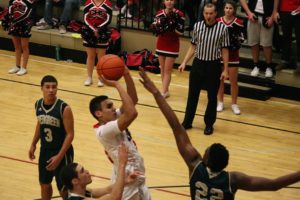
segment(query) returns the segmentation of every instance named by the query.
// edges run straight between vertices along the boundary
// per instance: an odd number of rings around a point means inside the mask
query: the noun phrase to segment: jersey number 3
[[[195,199],[198,200],[222,200],[224,198],[223,191],[219,189],[214,188],[210,188],[210,190],[205,183],[198,181],[197,181],[195,185],[197,189],[196,188]]]
[[[52,142],[53,138],[52,134],[52,130],[49,128],[44,128],[44,133],[46,134],[45,139],[47,142]]]

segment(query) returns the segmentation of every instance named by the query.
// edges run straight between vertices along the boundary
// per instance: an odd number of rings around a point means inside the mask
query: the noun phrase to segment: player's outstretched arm
[[[239,189],[250,191],[275,191],[294,183],[300,181],[300,171],[293,173],[278,177],[279,178],[271,179],[260,177],[250,176],[240,172],[231,172],[230,174],[232,182],[232,188],[236,190]]]
[[[201,156],[197,150],[193,147],[185,130],[180,123],[177,117],[174,112],[166,101],[162,96],[161,94],[155,85],[147,75],[145,71],[142,69],[140,69],[140,75],[141,79],[140,81],[143,85],[154,97],[161,111],[167,120],[170,126],[171,127],[176,140],[177,146],[180,153],[183,158],[188,166],[190,170],[193,170],[195,165],[202,159]]]

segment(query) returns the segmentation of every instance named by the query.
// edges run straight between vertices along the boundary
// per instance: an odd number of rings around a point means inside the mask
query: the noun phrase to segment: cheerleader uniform
[[[156,28],[155,29],[159,29],[163,30],[158,33],[158,37],[156,45],[156,54],[168,57],[178,57],[179,53],[179,35],[183,34],[184,30],[184,24],[185,20],[183,12],[179,10],[175,9],[174,13],[175,13],[174,17],[177,19],[173,19],[169,17],[168,17],[164,9],[159,11],[158,12],[155,17],[153,24]]]
[[[84,7],[84,24],[82,28],[82,33],[81,33],[83,40],[83,45],[87,47],[96,48],[107,48],[110,36],[107,32],[107,26],[111,23],[112,15],[112,3],[108,0],[104,0],[100,5],[96,5],[96,3],[92,0],[87,0]],[[96,37],[94,33],[96,31],[100,35]]]
[[[235,17],[230,23],[226,23],[223,16],[219,18],[217,18],[217,21],[219,21],[226,25],[228,29],[230,41],[230,46],[228,47],[229,51],[229,63],[230,65],[228,66],[236,67],[236,65],[238,65],[240,61],[239,58],[239,50],[241,46],[241,43],[244,41],[243,32],[242,32],[244,27],[243,24],[242,20],[239,19]]]
[[[8,34],[13,36],[25,38],[30,38],[32,34],[30,34],[33,22],[30,16],[31,14],[34,0],[10,0],[9,3],[8,21],[8,25],[7,30],[8,28]]]

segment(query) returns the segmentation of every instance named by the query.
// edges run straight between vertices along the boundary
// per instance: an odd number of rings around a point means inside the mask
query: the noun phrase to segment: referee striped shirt
[[[196,57],[201,60],[206,61],[212,61],[219,60],[221,57],[221,48],[227,48],[230,46],[230,42],[229,35],[227,28],[224,24],[220,22],[216,22],[215,24],[211,25],[207,25],[203,19],[202,21],[198,22],[194,25],[194,28],[191,41],[192,44],[196,45],[195,52],[195,57]]]

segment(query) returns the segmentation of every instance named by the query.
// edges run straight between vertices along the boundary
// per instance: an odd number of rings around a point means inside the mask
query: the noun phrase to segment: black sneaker
[[[213,126],[206,126],[204,130],[204,134],[206,135],[210,135],[213,134],[214,129]]]

